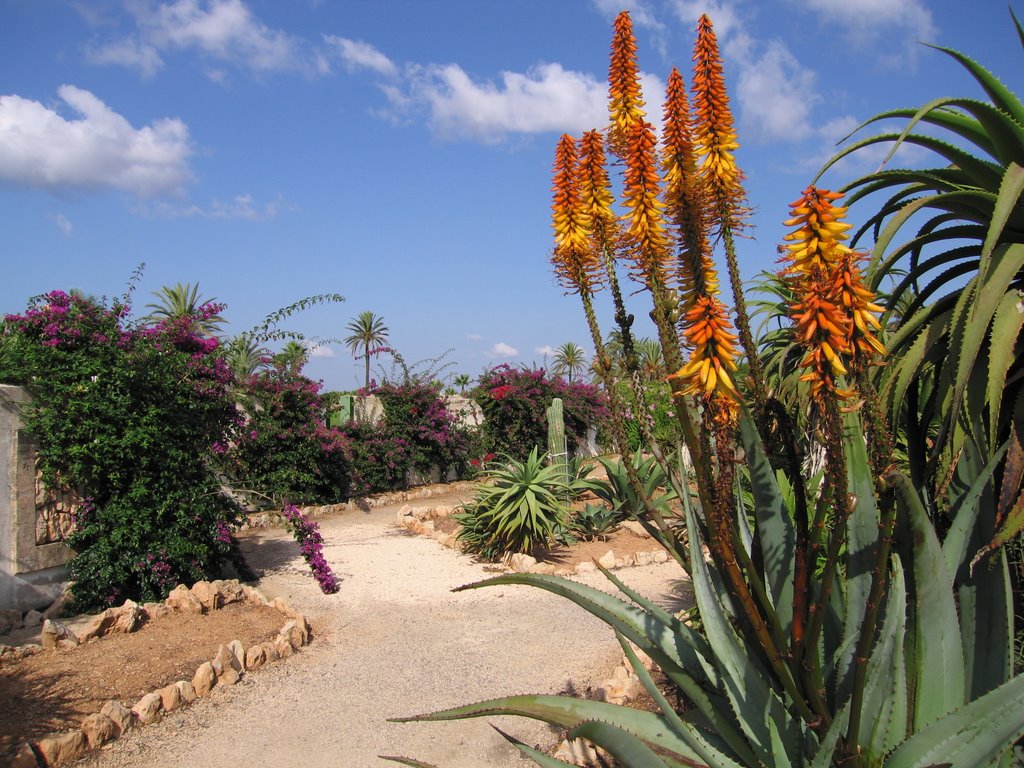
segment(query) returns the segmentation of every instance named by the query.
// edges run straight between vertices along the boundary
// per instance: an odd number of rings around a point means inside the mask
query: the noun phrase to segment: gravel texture
[[[394,524],[398,505],[319,518],[326,555],[342,585],[339,594],[321,595],[293,540],[281,530],[269,529],[249,534],[242,542],[251,563],[263,577],[256,586],[270,599],[280,596],[309,617],[317,634],[312,645],[285,661],[272,664],[194,704],[117,741],[80,764],[100,768],[143,766],[158,768],[215,768],[296,765],[302,768],[384,766],[378,754],[398,754],[449,768],[532,765],[490,727],[491,722],[530,744],[553,745],[558,735],[545,725],[520,718],[490,718],[437,724],[396,724],[386,720],[503,695],[560,692],[570,680],[581,689],[605,680],[622,657],[611,629],[570,602],[534,588],[508,585],[452,594],[451,588],[495,575],[486,567],[428,538],[411,535]],[[625,582],[674,611],[682,607],[677,596],[686,591],[679,566],[670,563],[619,571]],[[580,578],[598,587],[607,583],[600,574]],[[459,501],[435,498],[429,504]]]

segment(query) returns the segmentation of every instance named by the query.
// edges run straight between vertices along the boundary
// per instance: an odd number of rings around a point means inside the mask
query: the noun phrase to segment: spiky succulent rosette
[[[556,146],[553,179],[552,225],[554,230],[555,246],[551,258],[559,282],[569,291],[592,293],[598,278],[600,265],[594,254],[590,238],[590,217],[580,193],[579,174],[579,159],[575,140],[570,135],[563,135]]]
[[[615,18],[609,70],[609,103],[610,123],[608,133],[608,149],[621,158],[625,157],[634,127],[643,122],[646,115],[642,94],[637,56],[637,47],[629,11],[623,11]]]

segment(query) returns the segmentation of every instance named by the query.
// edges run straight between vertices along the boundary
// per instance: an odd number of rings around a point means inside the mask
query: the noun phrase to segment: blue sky
[[[0,312],[20,312],[29,296],[58,288],[119,297],[136,265],[147,264],[133,301],[139,310],[162,285],[198,281],[203,295],[227,303],[228,333],[249,329],[269,313],[312,293],[337,292],[347,300],[296,315],[287,325],[311,338],[344,337],[344,325],[365,309],[384,317],[393,345],[410,363],[447,353],[448,374],[472,374],[502,362],[543,365],[564,341],[590,347],[578,299],[562,295],[549,270],[551,161],[557,138],[605,125],[607,65],[613,17],[624,7],[632,11],[650,115],[660,114],[664,80],[673,65],[688,79],[696,18],[707,11],[718,33],[741,146],[737,154],[753,209],[751,236],[739,245],[745,279],[773,266],[788,209],[839,139],[872,114],[945,96],[981,95],[957,64],[917,40],[961,49],[994,71],[1019,93],[1023,90],[1020,46],[1005,3],[992,0],[712,0],[184,0],[0,0]],[[334,390],[361,384],[361,366],[340,343],[317,347],[306,372]],[[882,156],[868,151],[825,178],[833,188],[876,166]],[[855,206],[852,221],[868,213]]]

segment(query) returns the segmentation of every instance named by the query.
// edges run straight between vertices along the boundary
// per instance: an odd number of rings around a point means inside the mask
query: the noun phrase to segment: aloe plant
[[[938,765],[965,768],[1004,764],[1009,746],[1024,733],[1024,677],[1009,678],[1012,618],[1005,556],[961,584],[957,578],[983,514],[990,473],[983,471],[966,491],[953,528],[941,544],[920,496],[907,476],[895,471],[885,478],[886,494],[875,502],[859,418],[848,414],[843,427],[852,507],[845,525],[846,568],[830,598],[822,603],[821,634],[812,642],[794,636],[797,535],[793,518],[750,416],[741,419],[741,435],[755,501],[755,527],[746,554],[762,553],[756,577],[765,583],[779,657],[753,652],[744,636],[741,606],[722,587],[727,577],[702,555],[702,528],[692,510],[687,516],[693,585],[703,629],[700,633],[605,572],[620,596],[556,577],[513,573],[459,589],[515,584],[531,585],[565,597],[611,625],[659,711],[645,712],[598,702],[555,696],[515,696],[398,720],[432,721],[507,714],[540,719],[610,750],[624,766],[779,766],[882,765],[898,768]],[[634,646],[649,656],[694,705],[682,715],[672,709],[632,651]]]
[[[1004,539],[1023,524],[1024,433],[1012,299],[1024,272],[1021,214],[1024,107],[971,60],[947,50],[987,87],[994,106],[958,99],[907,114],[909,131],[885,139],[929,146],[954,164],[913,179],[904,171],[863,182],[872,191],[904,183],[869,223],[880,240],[865,283],[858,254],[847,246],[840,193],[809,186],[792,207],[785,268],[772,289],[790,328],[769,338],[771,366],[789,380],[786,387],[772,386],[746,337],[748,376],[736,361],[750,325],[740,305],[734,333],[717,288],[708,232],[720,234],[728,255],[731,229],[742,212],[738,170],[729,151],[736,146],[711,20],[701,17],[696,47],[697,129],[691,133],[678,73],[674,71],[666,104],[666,203],[677,219],[679,260],[667,259],[648,126],[635,124],[644,115],[627,13],[616,18],[611,95],[614,150],[625,157],[624,204],[635,228],[645,231],[602,262],[595,247],[599,208],[580,194],[602,174],[578,171],[572,137],[562,137],[555,155],[555,273],[582,298],[604,383],[612,399],[612,433],[624,458],[624,409],[614,395],[612,366],[603,349],[590,295],[622,260],[650,293],[665,358],[677,371],[669,376],[685,447],[693,460],[693,487],[654,444],[649,467],[638,457],[610,464],[605,494],[619,497],[688,571],[693,583],[697,622],[682,621],[605,571],[617,595],[550,575],[509,574],[461,589],[523,583],[563,596],[610,625],[657,710],[645,711],[560,696],[511,696],[407,718],[430,721],[509,714],[539,719],[606,749],[621,766],[806,766],[810,768],[900,768],[1009,766],[1012,743],[1024,735],[1024,676],[1012,676],[1014,616]],[[931,284],[912,280],[876,304],[881,273],[895,270],[899,255],[880,257],[901,225],[930,204],[939,212],[903,252],[920,279],[928,269],[966,257],[955,249],[935,263],[916,262],[924,242],[976,236],[979,247],[959,273],[971,280],[954,298],[929,305]],[[909,132],[921,120],[959,133],[988,152],[1008,151],[1006,168]],[[679,712],[669,704],[633,649],[645,652],[691,705]],[[683,508],[681,536],[668,517],[661,488],[674,488]],[[521,752],[542,766],[566,765],[509,737]],[[965,213],[977,228],[956,230],[949,214]],[[879,407],[876,370],[887,361],[880,379],[889,414]],[[804,459],[820,452],[822,469],[808,474]],[[701,194],[715,183],[726,196],[708,202]],[[665,288],[669,274],[684,288],[677,296]],[[689,346],[689,361],[680,360],[679,335]]]

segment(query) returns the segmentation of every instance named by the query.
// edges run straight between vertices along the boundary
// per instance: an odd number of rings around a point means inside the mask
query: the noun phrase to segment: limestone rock
[[[588,743],[582,739],[576,739],[571,741],[563,741],[554,755],[555,758],[576,766],[594,766],[598,765],[598,756],[596,750]]]
[[[514,571],[518,573],[525,573],[530,572],[533,567],[537,565],[537,560],[528,554],[522,553],[515,553],[510,556],[508,563],[509,567]]]
[[[81,757],[88,751],[86,736],[79,730],[70,732],[48,736],[37,741],[37,749],[46,766],[57,766],[73,762]]]
[[[267,662],[277,661],[280,657],[280,655],[275,642],[266,641],[260,644],[259,648],[263,649]]]
[[[215,580],[211,583],[220,596],[221,601],[221,605],[225,605],[243,601],[245,597],[241,583],[235,578],[230,580]]]
[[[197,698],[197,694],[193,685],[190,681],[180,680],[175,683],[178,690],[180,698],[183,704],[191,703],[193,701]]]
[[[231,641],[227,645],[227,649],[231,654],[233,658],[231,664],[234,669],[240,673],[244,671],[245,667],[245,655],[243,647],[240,641],[236,639]]]
[[[279,635],[290,645],[293,650],[298,650],[308,642],[308,633],[300,626],[296,620],[290,619],[281,629]]]
[[[575,572],[580,575],[597,572],[596,566],[591,562],[581,562],[576,565]]]
[[[642,690],[642,686],[635,674],[620,665],[614,670],[612,678],[604,682],[597,692],[600,698],[609,703],[621,705],[638,697]]]
[[[204,612],[203,605],[196,595],[183,585],[178,585],[173,589],[165,600],[165,604],[174,610],[181,611],[189,613],[200,614]]]
[[[117,738],[119,731],[118,727],[111,718],[101,713],[95,713],[87,716],[83,719],[80,728],[85,737],[90,749],[95,749]]]
[[[215,672],[219,678],[223,676],[227,670],[231,669],[237,673],[242,671],[244,657],[237,657],[230,645],[221,644],[218,648],[217,652],[211,663]],[[238,643],[239,651],[241,647]]]
[[[142,609],[147,621],[152,621],[157,619],[172,612],[172,609],[164,603],[160,602],[159,603],[150,602],[143,604]]]
[[[40,625],[44,622],[45,618],[41,612],[33,609],[28,611],[25,615],[22,621],[22,625],[27,628],[32,628]]]
[[[229,686],[234,685],[240,681],[241,677],[239,673],[232,667],[228,666],[221,675],[218,676],[217,681],[218,686]]]
[[[81,637],[81,642],[101,637],[113,632],[128,633],[134,632],[142,623],[143,610],[135,601],[128,600],[120,607],[107,609],[92,620]]]
[[[659,564],[668,562],[669,558],[669,554],[663,550],[659,550],[654,553],[653,562]]]
[[[162,708],[162,700],[159,693],[150,693],[145,695],[132,707],[132,711],[141,724],[148,724],[158,719]]]
[[[116,736],[119,736],[125,732],[132,729],[136,723],[132,711],[116,700],[108,700],[101,709],[100,713],[112,721],[116,730]]]
[[[44,649],[51,650],[60,647],[77,646],[78,640],[74,633],[66,626],[60,622],[49,619],[44,621],[41,633],[41,642]]]
[[[644,566],[649,565],[653,562],[654,554],[653,552],[647,552],[641,551],[634,554],[634,563],[638,566]]]
[[[247,649],[245,656],[245,669],[250,671],[258,669],[264,665],[268,660],[266,651],[262,645],[255,645]]]
[[[211,583],[207,581],[198,581],[191,587],[191,592],[200,602],[205,612],[219,609],[222,605],[222,598],[216,587]]]
[[[160,689],[156,693],[160,696],[162,710],[169,712],[174,710],[180,707],[182,703],[181,694],[176,683],[172,683]]]
[[[289,640],[283,634],[278,634],[274,641],[274,647],[278,658],[287,658],[294,654],[294,649]]]
[[[553,575],[556,571],[558,569],[556,565],[551,563],[538,563],[530,568],[530,573],[546,575]]]
[[[636,520],[625,520],[620,524],[622,528],[626,529],[635,535],[642,538],[650,538],[650,535],[640,522]]]
[[[615,555],[612,550],[608,550],[605,554],[598,558],[597,562],[606,569],[611,569],[615,567],[616,561]]]
[[[195,692],[199,696],[208,696],[217,682],[217,676],[214,670],[213,665],[209,662],[205,662],[198,667],[192,681]]]
[[[36,754],[28,742],[22,742],[12,756],[10,764],[10,768],[38,768],[39,764]]]
[[[250,604],[259,606],[268,604],[266,597],[255,588],[248,585],[242,585],[241,589],[243,597],[243,601]]]

